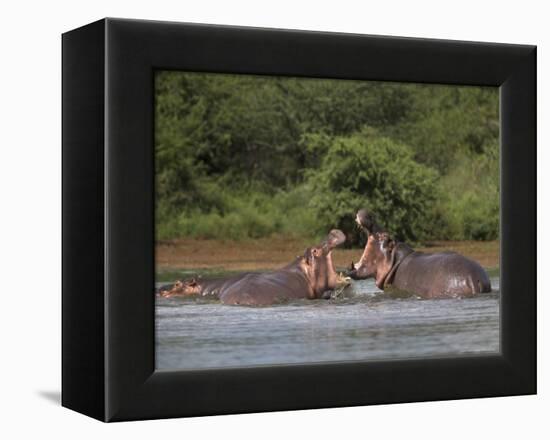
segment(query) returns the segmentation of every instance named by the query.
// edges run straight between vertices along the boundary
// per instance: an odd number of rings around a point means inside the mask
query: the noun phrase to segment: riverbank
[[[232,241],[185,239],[165,241],[156,244],[156,254],[157,272],[162,272],[186,269],[240,271],[257,270],[267,270],[279,268],[292,261],[297,255],[301,255],[306,248],[312,245],[310,240],[291,238],[264,238],[250,241]],[[415,248],[415,250],[429,252],[454,251],[473,259],[486,268],[495,268],[499,266],[499,241],[484,242],[476,241],[449,241],[447,242],[434,242]],[[362,253],[361,249],[338,249],[333,252],[333,257],[335,265],[339,270],[349,266],[352,261],[358,261]]]

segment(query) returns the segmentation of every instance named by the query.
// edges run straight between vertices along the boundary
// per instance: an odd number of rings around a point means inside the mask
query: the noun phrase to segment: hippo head
[[[164,288],[159,291],[159,295],[163,297],[181,296],[196,295],[201,292],[201,286],[195,278],[192,278],[184,281],[178,280],[169,288]]]
[[[346,238],[342,231],[334,229],[328,235],[318,246],[307,248],[301,260],[301,267],[307,278],[311,286],[314,298],[322,298],[326,291],[334,289],[337,286],[339,278],[334,268],[331,253],[334,248],[345,242]]]
[[[370,235],[371,234],[379,232],[383,232],[383,230],[376,222],[373,215],[365,209],[360,209],[356,215],[355,220],[358,226]]]
[[[377,287],[383,288],[384,283],[394,264],[395,254],[395,242],[387,232],[376,232],[369,235],[368,240],[363,253],[359,262],[352,265],[347,275],[356,280],[374,277]]]

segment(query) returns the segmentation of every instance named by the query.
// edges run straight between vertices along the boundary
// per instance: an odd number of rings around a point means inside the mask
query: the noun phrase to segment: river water
[[[421,300],[413,297],[395,298],[382,292],[369,280],[355,282],[342,298],[331,300],[306,300],[268,307],[250,307],[228,306],[215,302],[177,298],[156,298],[156,369],[195,369],[323,362],[438,357],[472,354],[499,353],[499,314],[500,296],[498,274],[490,277],[494,292],[467,299]]]

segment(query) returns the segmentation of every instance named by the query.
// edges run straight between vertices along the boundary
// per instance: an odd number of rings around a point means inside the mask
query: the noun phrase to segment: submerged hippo
[[[345,236],[341,230],[332,230],[325,239],[317,246],[311,247],[306,250],[303,256],[299,256],[291,263],[281,269],[272,272],[258,273],[244,273],[224,278],[208,280],[193,279],[177,282],[173,285],[161,287],[158,294],[165,297],[176,296],[198,295],[219,298],[222,303],[237,305],[269,305],[289,299],[306,299],[329,298],[330,292],[341,284],[342,280],[336,272],[333,265],[331,252],[337,246],[345,242]]]
[[[361,210],[357,214],[356,220],[360,227],[368,233],[368,240],[360,261],[352,266],[347,275],[354,279],[362,279],[373,277],[378,288],[384,290],[393,289],[413,293],[424,298],[469,297],[477,294],[491,291],[491,285],[487,273],[478,263],[454,252],[428,253],[414,251],[411,247],[404,243],[393,240],[389,233],[383,231],[365,210]]]

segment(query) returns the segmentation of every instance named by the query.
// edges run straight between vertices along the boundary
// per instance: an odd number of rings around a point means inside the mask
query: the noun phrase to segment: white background
[[[1,194],[0,249],[2,284],[1,323],[0,436],[7,439],[40,436],[62,438],[207,438],[273,438],[306,436],[310,438],[442,438],[447,439],[484,438],[540,438],[548,434],[550,410],[543,407],[549,402],[548,349],[549,314],[544,265],[550,261],[543,253],[550,243],[543,227],[548,224],[549,161],[548,142],[548,98],[550,70],[546,52],[548,45],[548,18],[543,1],[488,2],[463,0],[447,4],[442,1],[362,1],[355,3],[343,0],[329,2],[210,0],[196,0],[192,2],[153,0],[140,4],[136,1],[75,1],[9,2],[4,0],[0,7],[1,56],[0,83],[0,190]],[[105,16],[392,35],[534,44],[538,47],[538,177],[539,317],[538,321],[539,373],[539,395],[535,396],[376,406],[368,407],[124,423],[106,425],[60,407],[60,315],[61,121],[61,33]]]

